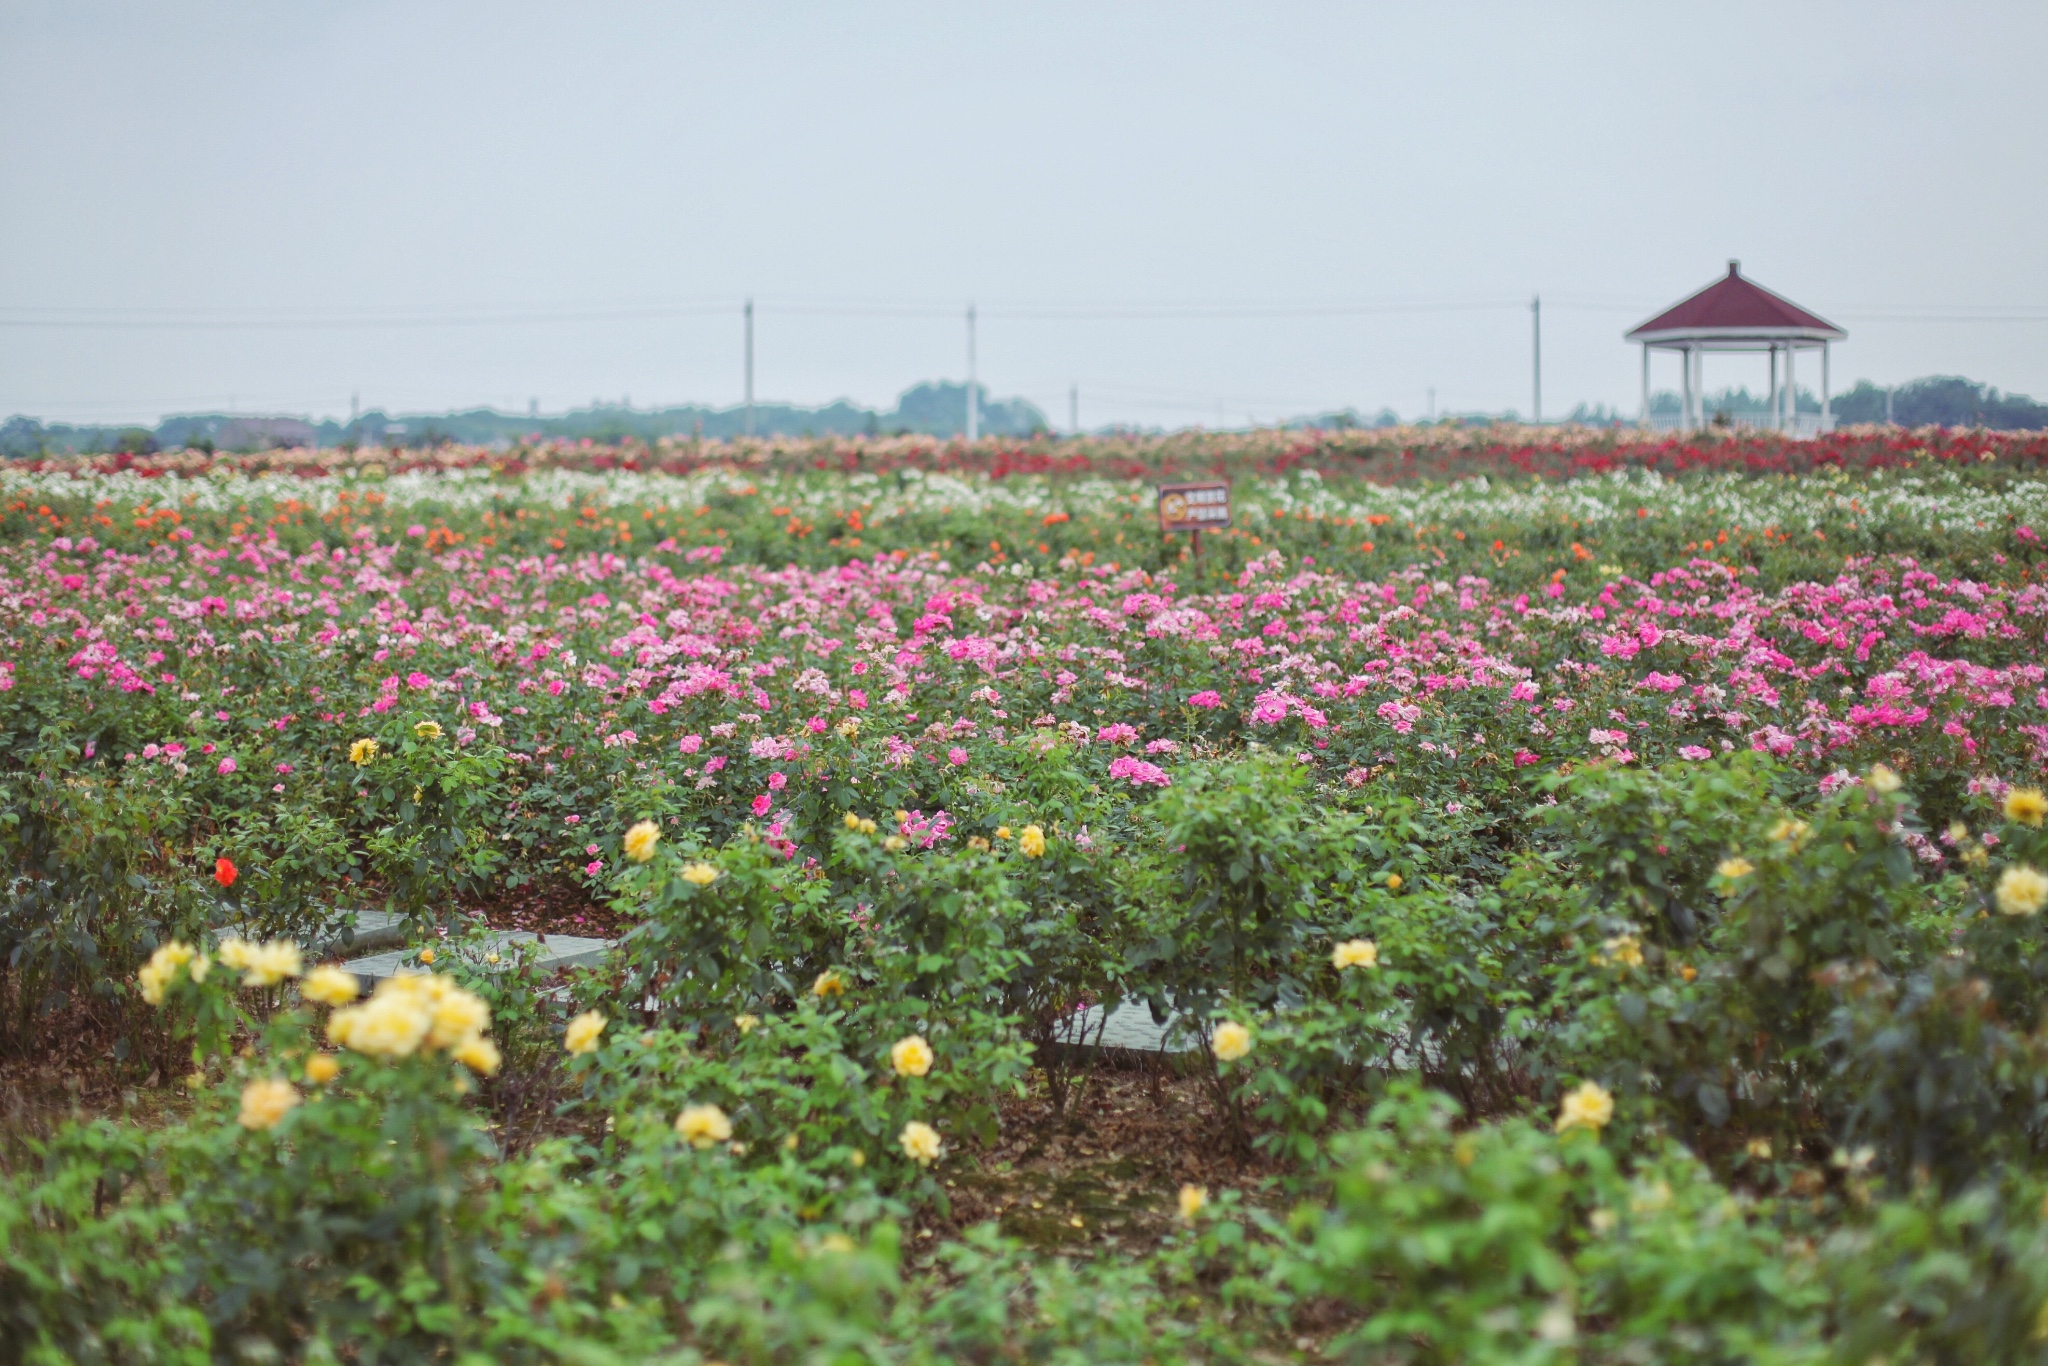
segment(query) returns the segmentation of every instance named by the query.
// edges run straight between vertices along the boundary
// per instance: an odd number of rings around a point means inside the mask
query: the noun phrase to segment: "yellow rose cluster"
[[[210,967],[210,960],[191,946],[177,940],[170,940],[159,947],[137,974],[139,990],[145,1001],[152,1006],[162,1006],[168,985],[174,981],[179,969],[184,968],[195,983],[204,981]]]
[[[303,971],[299,946],[291,940],[274,940],[257,943],[230,936],[220,942],[217,949],[218,958],[223,966],[243,973],[242,986],[252,989],[271,986],[290,978],[297,978]]]
[[[484,1035],[491,1021],[487,1004],[443,975],[406,973],[382,980],[368,1002],[339,1009],[328,1019],[327,1036],[333,1043],[365,1055],[387,1059],[405,1058],[424,1048],[441,1051],[483,1076],[495,1074],[501,1061],[498,1047]]]

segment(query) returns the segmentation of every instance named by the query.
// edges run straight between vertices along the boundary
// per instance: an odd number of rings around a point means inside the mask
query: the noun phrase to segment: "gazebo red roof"
[[[1688,336],[1703,340],[1743,337],[1789,337],[1805,340],[1841,340],[1847,333],[1831,323],[1739,275],[1739,262],[1730,260],[1727,275],[1625,334],[1628,341],[1676,340]]]

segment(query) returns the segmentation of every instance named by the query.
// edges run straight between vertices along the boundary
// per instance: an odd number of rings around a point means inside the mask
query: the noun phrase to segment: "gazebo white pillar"
[[[1778,346],[1772,343],[1768,348],[1769,354],[1769,384],[1767,392],[1768,396],[1769,410],[1775,419],[1779,400],[1778,389]]]
[[[1651,397],[1650,376],[1650,348],[1647,343],[1642,346],[1641,389],[1641,422],[1647,426],[1651,418],[1650,401]]]
[[[1821,429],[1823,433],[1830,431],[1832,426],[1830,388],[1830,344],[1824,341],[1821,346],[1822,377],[1821,382]]]
[[[1792,436],[1797,436],[1797,397],[1795,371],[1796,346],[1788,345],[1786,351],[1784,410],[1785,416],[1783,430]]]

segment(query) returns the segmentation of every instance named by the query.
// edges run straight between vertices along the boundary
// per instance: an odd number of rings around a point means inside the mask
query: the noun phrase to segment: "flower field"
[[[2048,449],[2028,435],[1924,432],[1674,443],[1423,431],[965,447],[904,441],[76,461],[0,468],[1,1078],[69,1035],[88,1041],[116,1101],[0,1122],[0,1357],[30,1361],[1967,1361],[2048,1359],[2048,956],[2040,952],[2048,893]],[[1155,530],[1150,477],[1215,471],[1233,480],[1234,525],[1194,545]],[[372,911],[400,917],[406,972],[370,983],[340,969]],[[610,939],[603,961],[557,976],[512,928]],[[1161,1027],[1164,1052],[1094,1048],[1084,1026],[1111,1011]]]

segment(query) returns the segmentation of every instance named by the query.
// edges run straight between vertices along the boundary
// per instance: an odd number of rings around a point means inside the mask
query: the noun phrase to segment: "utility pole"
[[[1081,433],[1078,414],[1078,384],[1074,383],[1070,388],[1070,433],[1077,436]]]
[[[753,436],[755,424],[754,375],[754,305],[750,296],[744,304],[744,343],[745,435]]]
[[[966,416],[966,441],[971,444],[977,440],[979,423],[978,402],[978,377],[976,346],[976,308],[971,302],[967,309],[967,345],[969,368]]]
[[[1532,355],[1533,359],[1532,382],[1532,422],[1537,425],[1542,424],[1541,391],[1541,348],[1540,295],[1532,296]]]

